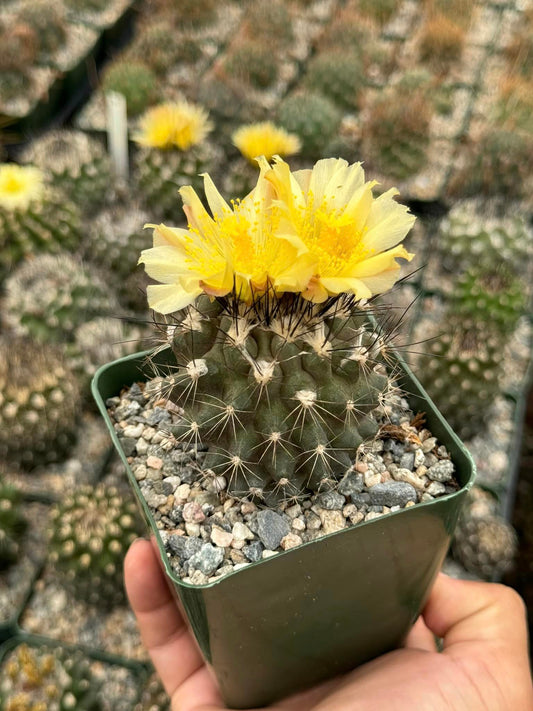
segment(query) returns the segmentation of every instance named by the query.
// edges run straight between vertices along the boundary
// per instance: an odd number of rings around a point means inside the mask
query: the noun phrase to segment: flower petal
[[[149,307],[161,314],[169,314],[178,311],[192,303],[196,297],[202,293],[202,289],[199,285],[197,289],[189,291],[184,290],[179,284],[152,285],[147,285],[147,294]]]
[[[406,206],[396,202],[393,197],[399,193],[394,187],[374,200],[366,224],[366,232],[364,238],[364,244],[378,251],[390,248],[402,240],[415,222],[415,216],[411,214]]]

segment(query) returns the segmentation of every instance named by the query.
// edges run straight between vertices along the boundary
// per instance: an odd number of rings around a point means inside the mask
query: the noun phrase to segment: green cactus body
[[[291,44],[294,38],[293,24],[290,12],[285,3],[277,1],[267,3],[255,0],[246,10],[243,20],[245,33],[254,40],[276,47],[285,47]]]
[[[418,173],[427,164],[427,149],[429,142],[429,129],[432,110],[431,103],[423,91],[407,92],[401,85],[384,92],[374,101],[367,115],[363,131],[368,143],[367,152],[372,161],[381,172],[395,179],[404,180]]]
[[[203,469],[228,477],[231,495],[244,496],[251,493],[268,501],[298,496],[306,487],[315,490],[329,486],[335,475],[344,473],[352,464],[360,443],[378,430],[369,412],[378,405],[391,383],[379,363],[381,342],[362,311],[346,309],[339,303],[330,307],[307,305],[286,294],[273,309],[267,308],[268,314],[279,313],[274,318],[261,313],[257,306],[231,313],[203,296],[182,320],[169,327],[168,336],[180,368],[168,381],[170,396],[184,411],[183,422],[174,428],[173,436],[209,446]]]
[[[278,64],[270,46],[259,44],[253,40],[240,44],[231,50],[224,62],[224,69],[229,77],[246,82],[253,87],[260,90],[269,88],[276,80],[278,76]]]
[[[85,212],[90,212],[103,204],[110,192],[111,179],[109,158],[100,142],[79,131],[69,130],[62,130],[49,133],[31,144],[22,157],[23,162],[32,163],[51,176],[53,185]]]
[[[219,5],[218,0],[163,0],[163,3],[172,13],[179,26],[190,26],[196,28],[208,26],[214,22],[217,18],[217,12]]]
[[[66,453],[74,441],[80,403],[78,387],[75,377],[65,366],[62,354],[53,346],[37,343],[24,339],[11,339],[0,342],[0,456],[23,467],[31,468],[36,465],[60,460]]]
[[[118,304],[110,294],[108,288],[95,271],[83,266],[71,256],[64,254],[59,256],[41,255],[31,261],[21,264],[5,282],[4,321],[14,331],[21,335],[27,335],[44,342],[59,342],[72,341],[77,327],[88,320],[101,315],[117,314],[119,310]]]
[[[0,684],[0,707],[5,711],[100,711],[103,707],[98,695],[100,684],[91,671],[88,660],[79,651],[71,652],[61,648],[31,647],[23,643],[11,653],[4,664],[4,680]]]
[[[333,51],[327,51],[316,55],[311,61],[308,66],[304,81],[305,86],[311,91],[320,93],[332,100],[336,106],[346,109],[353,109],[358,107],[359,92],[366,84],[364,67],[359,52]]]
[[[370,17],[381,24],[386,23],[398,9],[400,3],[399,0],[359,0],[358,8],[361,13]]]
[[[57,574],[67,588],[78,598],[92,604],[110,607],[124,602],[123,577],[123,561],[129,546],[141,532],[141,524],[138,516],[136,504],[133,500],[123,498],[116,488],[100,484],[96,487],[82,487],[67,497],[52,510],[51,517],[51,527],[49,548],[51,561]]]
[[[170,711],[170,700],[160,680],[155,673],[148,680],[142,692],[140,700],[133,711]]]
[[[41,252],[55,253],[77,247],[81,236],[81,218],[78,210],[74,205],[58,195],[47,193],[43,199],[33,201],[25,208],[8,209],[0,204],[0,276],[4,275],[26,256],[32,256]]]
[[[500,390],[498,380],[501,370],[503,358],[503,349],[500,338],[486,329],[485,325],[469,321],[451,321],[446,324],[446,333],[430,342],[429,354],[420,373],[422,381],[432,399],[439,404],[439,409],[449,422],[454,430],[464,439],[469,439],[483,429],[490,406]]]
[[[74,10],[80,12],[100,12],[105,10],[108,4],[107,0],[66,0],[66,4]]]
[[[183,214],[178,193],[180,187],[191,184],[196,188],[200,188],[202,184],[201,174],[205,172],[212,166],[217,166],[220,156],[218,150],[207,141],[204,141],[185,151],[176,148],[164,149],[139,147],[135,160],[137,181],[138,188],[144,204],[157,219],[173,220],[179,222],[183,221]]]
[[[102,88],[105,93],[112,91],[122,94],[126,100],[128,114],[132,116],[138,115],[157,99],[157,79],[155,74],[144,62],[125,59],[119,59],[111,64],[105,72],[102,83]]]
[[[0,570],[15,562],[19,554],[19,547],[20,537],[26,528],[27,523],[20,509],[20,494],[12,487],[8,485],[0,483]]]
[[[308,92],[293,94],[285,98],[281,103],[278,110],[278,116],[280,125],[291,133],[296,133],[302,142],[301,153],[307,157],[315,157],[319,155],[337,132],[341,121],[341,114],[330,99],[319,94]]]
[[[443,264],[446,268],[455,272],[466,267],[484,264],[490,268],[495,264],[504,264],[514,273],[522,274],[529,266],[533,248],[533,235],[524,215],[520,213],[499,217],[485,203],[474,200],[470,200],[455,204],[441,224],[439,231],[438,242]]]
[[[146,26],[142,29],[135,44],[131,48],[131,52],[135,59],[142,59],[158,76],[162,77],[177,64],[194,64],[204,55],[197,39],[192,36],[181,36],[177,42],[175,31],[168,23],[157,23]]]

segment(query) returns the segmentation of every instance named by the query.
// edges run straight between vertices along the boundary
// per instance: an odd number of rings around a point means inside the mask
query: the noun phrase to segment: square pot
[[[474,480],[475,468],[471,457],[405,364],[398,358],[397,366],[402,374],[400,381],[414,411],[424,411],[430,431],[451,453],[461,487],[457,492],[341,530],[248,566],[209,584],[196,586],[182,582],[172,570],[154,520],[144,500],[106,410],[105,401],[133,383],[148,380],[147,351],[102,366],[94,376],[92,391],[121,457],[148,524],[158,545],[164,569],[204,656],[213,669],[225,701],[230,708],[262,707],[280,698],[347,671],[401,645],[423,607],[446,554],[463,501]],[[162,369],[173,361],[171,349],[165,349],[152,359]]]

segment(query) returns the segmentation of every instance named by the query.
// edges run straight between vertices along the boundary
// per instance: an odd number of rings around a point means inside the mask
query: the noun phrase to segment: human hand
[[[270,706],[273,711],[533,711],[533,690],[528,661],[525,607],[521,599],[513,590],[502,585],[456,580],[440,574],[425,609],[409,635],[404,648],[388,653],[344,675]],[[177,608],[158,560],[158,554],[151,542],[140,540],[132,545],[125,559],[125,580],[127,593],[138,623],[142,638],[171,701],[173,711],[223,711],[228,708],[223,704],[214,680]],[[437,652],[434,635],[443,638],[443,653]]]

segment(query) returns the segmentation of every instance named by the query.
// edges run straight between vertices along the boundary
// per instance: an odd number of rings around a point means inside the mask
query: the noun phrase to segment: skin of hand
[[[404,648],[391,652],[361,666],[349,673],[269,706],[273,711],[533,711],[533,687],[530,674],[525,606],[521,598],[512,589],[497,584],[455,580],[440,573],[422,614],[409,635]],[[136,616],[142,639],[172,703],[172,711],[223,711],[227,709],[221,699],[216,684],[179,612],[160,565],[155,543],[139,539],[132,544],[125,559],[125,584],[131,606]],[[434,636],[443,638],[443,651],[438,653]]]

